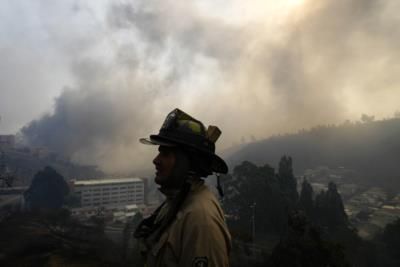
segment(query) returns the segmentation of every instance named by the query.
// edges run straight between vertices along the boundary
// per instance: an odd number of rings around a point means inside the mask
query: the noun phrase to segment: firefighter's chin
[[[168,177],[163,176],[161,175],[157,172],[154,180],[156,184],[161,185],[159,186],[163,186],[167,183]]]

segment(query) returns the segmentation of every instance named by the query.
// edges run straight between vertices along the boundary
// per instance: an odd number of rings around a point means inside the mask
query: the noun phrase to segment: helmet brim
[[[211,166],[213,171],[217,173],[226,174],[228,173],[228,167],[225,161],[217,155],[213,154],[212,157],[213,158],[212,162],[212,166]]]
[[[156,140],[145,138],[140,138],[139,140],[142,144],[149,145],[155,145],[173,147],[177,146],[177,144],[171,142]]]

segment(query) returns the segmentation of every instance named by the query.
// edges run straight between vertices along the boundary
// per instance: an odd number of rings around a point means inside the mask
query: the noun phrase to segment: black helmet
[[[150,139],[142,138],[139,141],[144,144],[170,146],[182,146],[194,150],[211,158],[211,168],[213,172],[226,174],[228,172],[228,168],[224,160],[215,154],[215,143],[222,132],[215,126],[209,126],[207,131],[202,123],[179,109],[176,109],[168,114],[158,134],[156,135],[150,135]]]

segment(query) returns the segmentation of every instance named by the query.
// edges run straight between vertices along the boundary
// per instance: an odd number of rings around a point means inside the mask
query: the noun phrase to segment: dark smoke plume
[[[85,41],[85,53],[77,53],[71,63],[71,70],[76,83],[71,89],[65,89],[55,102],[54,112],[26,126],[22,131],[31,144],[47,146],[80,162],[98,164],[106,171],[126,171],[150,167],[153,150],[139,146],[136,139],[157,131],[166,113],[178,106],[209,124],[219,125],[224,132],[219,147],[227,147],[233,142],[239,141],[242,136],[263,138],[275,133],[290,131],[319,124],[342,122],[346,119],[357,119],[363,113],[386,116],[397,109],[400,95],[399,60],[400,21],[398,13],[400,2],[393,0],[346,0],[306,1],[272,32],[260,17],[258,23],[240,25],[232,23],[221,17],[209,16],[189,2],[147,1],[109,5],[105,22],[100,22],[107,37],[94,35],[93,40]],[[102,41],[108,43],[106,60],[98,60],[90,53]]]

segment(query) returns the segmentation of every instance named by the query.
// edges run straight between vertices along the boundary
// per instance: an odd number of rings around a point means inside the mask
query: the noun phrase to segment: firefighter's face
[[[158,155],[154,158],[153,163],[155,165],[156,171],[156,175],[155,182],[158,184],[162,186],[167,186],[169,182],[168,178],[172,176],[173,172],[176,162],[176,158],[174,148],[170,147],[163,146],[159,146],[159,151]]]

